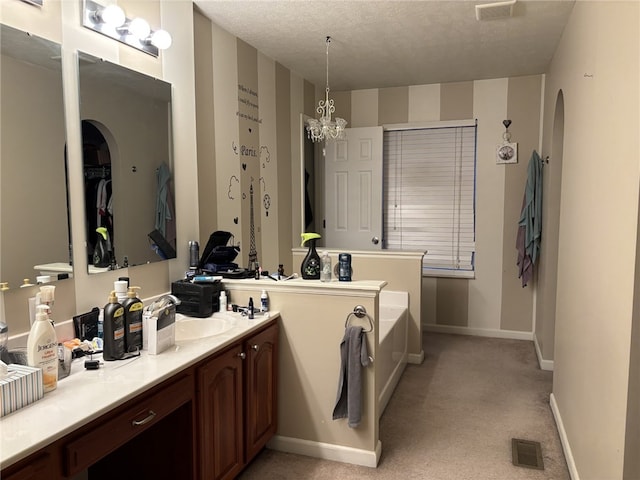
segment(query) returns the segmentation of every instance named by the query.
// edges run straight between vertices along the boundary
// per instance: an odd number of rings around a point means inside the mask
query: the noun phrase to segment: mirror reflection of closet
[[[113,205],[113,190],[111,154],[107,140],[96,124],[88,120],[82,120],[82,127],[84,188],[85,196],[85,218],[89,272],[93,273],[105,270],[115,265],[115,253],[113,243],[114,236]]]

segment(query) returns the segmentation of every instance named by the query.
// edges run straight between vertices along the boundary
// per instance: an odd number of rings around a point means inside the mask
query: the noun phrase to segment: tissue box
[[[188,281],[181,280],[172,282],[171,289],[172,294],[182,301],[177,307],[177,312],[188,316],[201,317],[207,317],[219,310],[219,298],[220,292],[223,288],[222,282],[210,283],[192,283]]]
[[[143,350],[147,350],[149,354],[156,355],[176,344],[175,343],[175,317],[176,309],[175,305],[171,305],[163,309],[157,316],[143,315]]]
[[[0,380],[0,417],[8,414],[32,403],[40,399],[44,396],[44,391],[42,374],[42,370],[38,368],[14,364],[8,365],[8,376]]]

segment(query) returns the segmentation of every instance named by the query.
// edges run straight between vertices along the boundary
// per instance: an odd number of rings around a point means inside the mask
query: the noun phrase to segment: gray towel
[[[333,413],[333,419],[348,418],[348,427],[355,428],[360,424],[362,409],[361,405],[362,379],[361,367],[369,365],[369,360],[365,336],[361,326],[350,326],[345,331],[344,337],[340,345],[341,361],[339,383],[336,404]]]

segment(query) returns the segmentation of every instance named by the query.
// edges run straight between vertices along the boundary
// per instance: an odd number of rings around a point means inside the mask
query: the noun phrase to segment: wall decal
[[[238,148],[236,144],[234,143],[236,142],[232,142],[232,148],[235,154],[238,155]]]
[[[237,117],[243,118],[258,124],[262,124],[262,119],[258,117],[258,94],[250,88],[246,87],[242,84],[238,84],[238,110],[236,113]]]
[[[246,171],[247,165],[246,163],[242,163],[242,168],[245,172]]]
[[[260,157],[262,161],[262,167],[266,169],[266,163],[270,163],[270,153],[267,146],[261,146],[260,149]]]
[[[230,177],[228,187],[228,194],[227,194],[229,199],[234,200],[239,192],[239,183],[240,185],[239,178],[234,175]]]
[[[248,147],[242,144],[241,149],[241,156],[257,157],[257,152],[255,147]]]
[[[248,128],[249,133],[252,133],[252,129],[250,128]]]
[[[239,221],[239,218],[238,217],[234,217],[233,221],[235,225],[236,224],[237,225]]]
[[[246,193],[243,192],[242,195],[242,199],[245,200],[246,198]]]

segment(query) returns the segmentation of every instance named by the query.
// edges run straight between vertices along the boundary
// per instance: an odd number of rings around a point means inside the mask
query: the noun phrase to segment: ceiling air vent
[[[476,17],[478,21],[501,19],[511,17],[513,13],[513,7],[517,0],[510,0],[510,1],[482,4],[475,6],[476,12]]]

